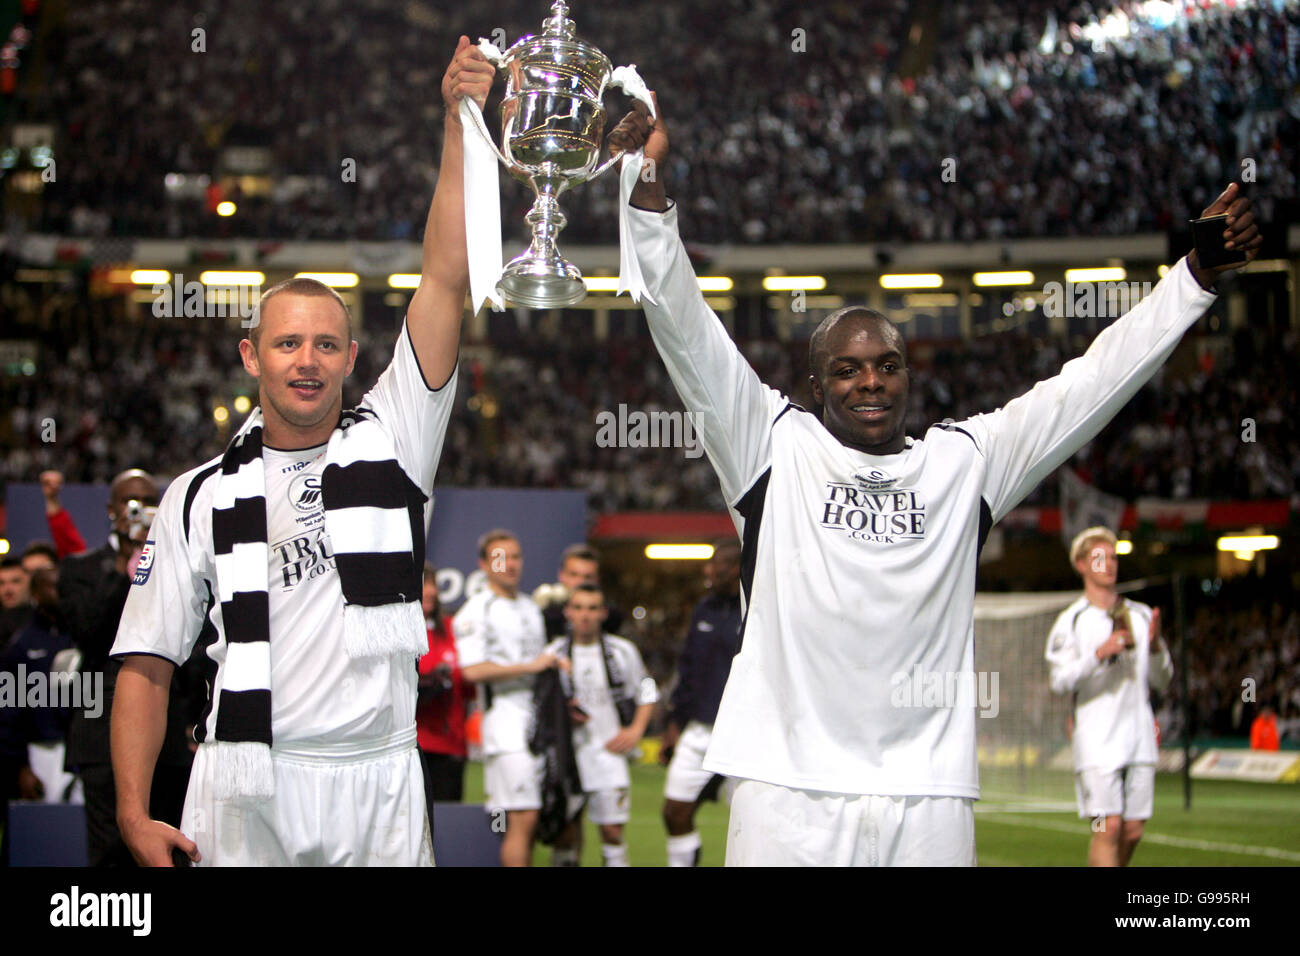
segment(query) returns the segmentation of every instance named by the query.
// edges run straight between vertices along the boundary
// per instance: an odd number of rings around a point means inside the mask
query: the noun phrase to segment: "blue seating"
[[[445,803],[434,803],[434,858],[438,867],[491,867],[500,865],[500,848],[503,832],[494,832],[492,827],[493,817],[487,813],[483,804]]]
[[[52,866],[85,867],[88,863],[87,833],[84,806],[79,804],[51,804],[29,801],[9,801],[10,865],[16,867]]]

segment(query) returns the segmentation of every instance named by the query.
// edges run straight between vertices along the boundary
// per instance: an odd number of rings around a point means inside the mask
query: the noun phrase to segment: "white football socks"
[[[551,863],[552,867],[577,867],[579,864],[579,851],[575,848],[564,849],[558,848],[552,850]]]
[[[626,845],[620,844],[615,845],[609,844],[602,844],[602,852],[604,860],[604,866],[609,867],[629,867],[628,857],[628,853]]]
[[[698,831],[693,831],[687,834],[679,836],[668,836],[667,843],[668,867],[692,867],[697,865],[698,855],[701,845],[701,839]]]

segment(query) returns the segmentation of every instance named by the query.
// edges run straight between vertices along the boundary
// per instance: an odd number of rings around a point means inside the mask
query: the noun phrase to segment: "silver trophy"
[[[555,2],[541,34],[523,37],[502,55],[485,40],[479,47],[507,76],[507,87],[501,109],[502,126],[499,150],[484,127],[477,127],[513,176],[530,184],[538,197],[525,218],[533,229],[530,247],[505,266],[497,287],[503,297],[517,304],[538,309],[566,307],[582,300],[587,292],[579,270],[559,254],[555,239],[567,222],[557,200],[565,189],[600,176],[615,162],[615,156],[599,164],[607,115],[602,102],[607,87],[621,88],[654,111],[653,103],[634,66],[613,68],[609,59],[598,49],[578,39],[565,2]]]

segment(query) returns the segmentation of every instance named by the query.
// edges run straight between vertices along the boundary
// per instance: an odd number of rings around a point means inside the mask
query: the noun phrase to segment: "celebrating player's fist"
[[[495,68],[478,48],[472,44],[467,36],[461,35],[455,54],[443,78],[441,90],[444,101],[448,108],[448,117],[452,122],[459,123],[459,101],[468,95],[482,109],[496,74]]]
[[[1251,199],[1241,194],[1241,187],[1236,183],[1231,183],[1217,199],[1202,212],[1202,218],[1223,215],[1227,216],[1223,235],[1225,248],[1243,253],[1246,264],[1258,257],[1263,242],[1263,236],[1256,222]],[[1209,268],[1201,268],[1197,254],[1194,249],[1188,256],[1188,264],[1201,287],[1208,289],[1219,275],[1241,267],[1241,262]]]
[[[617,125],[607,138],[612,155],[643,149],[647,163],[631,196],[632,204],[642,208],[661,211],[667,208],[666,194],[661,171],[668,155],[669,141],[665,122],[655,94],[651,92],[657,118],[652,120],[645,106],[639,102]]]

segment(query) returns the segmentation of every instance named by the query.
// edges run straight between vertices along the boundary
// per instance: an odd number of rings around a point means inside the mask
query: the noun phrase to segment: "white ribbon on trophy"
[[[619,215],[620,263],[619,279],[616,296],[628,292],[635,303],[639,304],[643,297],[653,304],[657,304],[646,288],[631,236],[630,207],[631,196],[641,175],[644,164],[644,150],[638,150],[633,153],[625,154],[620,179]]]
[[[475,314],[486,302],[490,302],[494,311],[504,311],[504,301],[497,287],[503,268],[500,198],[497,168],[498,160],[479,106],[469,96],[461,98],[459,109],[462,128],[464,179],[464,205],[472,310]],[[501,52],[488,40],[480,38],[479,48],[491,63],[499,68],[503,59]]]
[[[503,264],[500,194],[497,170],[498,160],[510,167],[510,162],[497,148],[477,104],[466,96],[460,102],[464,164],[464,206],[472,308],[476,312],[488,301],[496,311],[503,311],[505,302],[499,287],[504,270]],[[638,303],[643,295],[649,298],[637,260],[631,250],[628,201],[643,167],[643,151],[625,153],[620,184],[620,270],[618,293],[629,292]],[[655,107],[648,89],[633,65],[613,69],[607,86],[621,89],[645,104],[654,119]],[[507,58],[491,41],[480,38],[478,49],[499,69]],[[584,181],[596,178],[618,160],[612,156]]]

